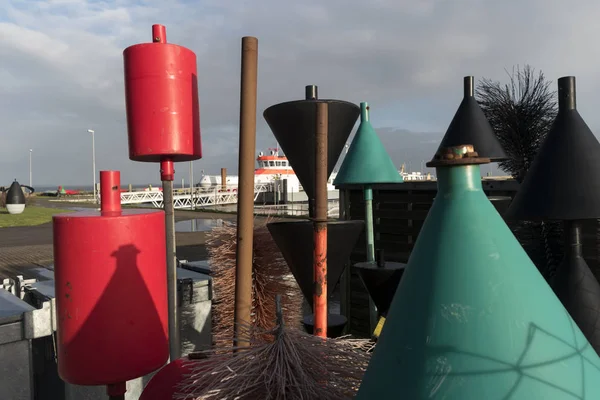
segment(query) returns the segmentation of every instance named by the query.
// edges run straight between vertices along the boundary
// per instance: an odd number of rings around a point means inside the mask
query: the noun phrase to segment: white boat
[[[408,172],[407,173],[405,164],[402,164],[401,168],[402,169],[398,171],[402,177],[405,182],[412,181],[428,181],[437,180],[429,173],[425,174],[421,172]]]
[[[255,170],[255,184],[265,184],[272,183],[278,180],[287,180],[287,189],[288,193],[301,192],[303,191],[302,187],[286,156],[280,154],[278,148],[270,148],[268,156],[261,152],[259,153],[257,159],[258,166]],[[222,185],[222,180],[220,175],[207,175],[203,174],[199,182],[199,186],[206,189],[213,187]],[[225,184],[233,189],[237,187],[239,179],[237,175],[227,175]],[[333,181],[338,173],[333,172],[330,177],[328,183],[328,191],[334,191]]]

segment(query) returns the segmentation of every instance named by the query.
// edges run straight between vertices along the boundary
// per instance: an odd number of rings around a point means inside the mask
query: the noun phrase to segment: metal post
[[[193,174],[193,161],[190,161],[189,167],[190,169],[189,173],[190,177],[190,185],[191,195],[190,193],[191,199],[191,209],[193,210],[195,209],[194,198],[194,190],[195,188]]]
[[[318,87],[315,85],[309,85],[305,86],[305,99],[308,100],[317,100],[318,98]],[[314,218],[315,216],[315,201],[317,201],[313,198],[309,197],[308,200],[308,208],[309,218]],[[311,184],[313,183],[308,183]]]
[[[227,169],[225,168],[221,168],[221,186],[223,190],[227,190]]]
[[[97,203],[96,181],[96,176],[95,155],[95,131],[91,129],[88,129],[88,133],[91,133],[92,137],[92,156],[93,178],[93,199],[94,203]]]
[[[32,178],[32,149],[29,149],[29,186],[32,187],[33,187]]]
[[[175,233],[175,225],[173,195],[174,163],[169,159],[161,160],[161,176],[163,191],[163,205],[165,213],[166,243],[167,288],[168,304],[169,311],[168,316],[170,360],[173,361],[179,358],[181,354],[180,345],[179,315],[178,311],[177,296],[176,246]]]
[[[367,246],[366,250],[367,256],[367,262],[374,262],[375,260],[374,230],[373,221],[373,211],[372,206],[373,194],[371,186],[367,185],[364,189],[365,211],[365,220],[366,238]]]
[[[315,179],[315,206],[314,229],[314,292],[313,296],[314,310],[314,332],[316,336],[327,337],[327,316],[328,312],[327,297],[327,209],[328,205],[327,192],[327,177],[328,104],[324,102],[317,103],[316,118]]]
[[[373,194],[372,189],[370,185],[366,185],[364,188],[365,212],[365,220],[366,246],[367,262],[371,262],[375,263],[375,254],[374,231],[373,206],[372,208]],[[376,329],[378,317],[377,309],[370,295],[368,304],[369,310],[369,322],[371,333]]]
[[[254,190],[254,157],[256,142],[256,111],[257,93],[258,39],[254,37],[242,37],[241,61],[240,131],[239,136],[239,174],[237,212],[237,240],[234,327],[234,346],[245,347],[250,345],[249,339],[244,333],[243,327],[251,323],[252,293],[253,226]]]
[[[282,182],[282,204],[288,204],[288,179],[283,179]]]

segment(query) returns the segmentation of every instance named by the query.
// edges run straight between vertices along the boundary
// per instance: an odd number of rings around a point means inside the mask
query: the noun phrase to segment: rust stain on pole
[[[234,327],[234,346],[246,347],[250,344],[249,339],[246,335],[248,330],[243,328],[251,323],[252,285],[253,232],[254,182],[254,157],[256,142],[256,119],[258,52],[258,39],[254,37],[243,37],[241,55],[241,86],[240,109],[239,158],[239,173],[237,213],[237,242],[236,265],[235,302]]]
[[[314,230],[314,292],[313,296],[314,312],[314,332],[316,336],[327,337],[327,316],[328,312],[327,305],[327,204],[328,200],[327,193],[327,177],[328,111],[328,104],[324,102],[318,102],[316,112],[315,181],[315,207]]]
[[[222,189],[227,189],[227,185],[226,181],[227,177],[227,169],[225,168],[221,168],[221,173]]]

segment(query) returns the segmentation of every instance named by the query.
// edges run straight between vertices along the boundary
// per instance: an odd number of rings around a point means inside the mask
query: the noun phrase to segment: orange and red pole
[[[327,317],[328,313],[327,304],[327,205],[328,201],[327,192],[327,182],[328,178],[327,169],[328,162],[327,158],[328,134],[328,104],[325,102],[318,102],[316,112],[316,124],[315,179],[315,206],[314,229],[314,292],[313,296],[314,310],[314,335],[322,337],[327,337]]]

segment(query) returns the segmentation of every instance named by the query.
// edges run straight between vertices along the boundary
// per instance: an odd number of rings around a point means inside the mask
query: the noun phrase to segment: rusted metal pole
[[[226,184],[227,176],[227,169],[225,168],[221,168],[221,175],[222,189],[225,190],[227,189],[227,182]]]
[[[328,312],[327,301],[327,204],[328,200],[327,195],[327,175],[328,115],[328,104],[324,102],[317,103],[316,118],[315,181],[315,206],[314,229],[314,292],[313,296],[314,310],[314,331],[316,336],[327,337],[327,316]]]
[[[239,158],[239,173],[237,213],[237,241],[234,326],[234,346],[246,347],[250,345],[244,326],[251,323],[252,286],[253,236],[254,180],[254,157],[256,142],[256,119],[258,50],[258,39],[254,37],[243,37],[241,55],[241,86],[240,109]]]

